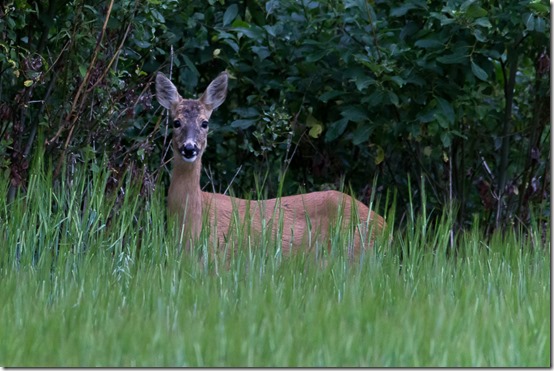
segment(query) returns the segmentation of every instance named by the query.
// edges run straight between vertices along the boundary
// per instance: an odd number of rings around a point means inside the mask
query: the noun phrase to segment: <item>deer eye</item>
[[[201,123],[201,127],[205,129],[208,128],[208,121],[204,121]]]
[[[174,120],[173,124],[174,128],[178,128],[182,125],[181,124],[180,120],[176,119],[177,120]]]

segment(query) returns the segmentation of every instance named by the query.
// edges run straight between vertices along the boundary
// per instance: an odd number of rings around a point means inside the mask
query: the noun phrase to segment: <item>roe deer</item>
[[[240,199],[221,194],[203,192],[200,186],[201,168],[201,158],[206,148],[209,122],[212,112],[222,104],[226,97],[228,81],[228,74],[223,72],[212,81],[199,99],[183,99],[172,82],[160,72],[156,77],[156,95],[160,105],[169,110],[173,123],[172,146],[174,151],[172,176],[167,197],[169,214],[178,217],[179,226],[185,233],[188,248],[199,238],[204,220],[210,223],[208,232],[211,244],[219,249],[223,249],[226,243],[232,242],[226,251],[231,253],[234,248],[232,239],[234,223],[243,223],[245,218],[250,218],[249,237],[258,238],[263,234],[271,233],[272,238],[280,238],[282,242],[282,253],[286,254],[302,249],[307,250],[312,249],[318,240],[324,246],[329,246],[330,229],[342,219],[341,229],[349,228],[352,236],[352,246],[348,246],[348,257],[358,256],[361,250],[371,248],[376,234],[384,229],[385,223],[383,218],[369,210],[367,206],[348,195],[337,191],[323,191],[258,201]]]

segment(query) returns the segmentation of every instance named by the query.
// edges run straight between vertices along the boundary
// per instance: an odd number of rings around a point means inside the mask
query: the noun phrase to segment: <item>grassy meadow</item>
[[[340,253],[332,254],[322,266],[311,256],[282,257],[276,244],[269,242],[243,250],[233,258],[228,268],[198,258],[205,246],[190,254],[179,253],[179,236],[166,231],[164,188],[158,185],[153,195],[144,198],[129,177],[116,194],[104,192],[109,175],[101,164],[76,166],[71,177],[55,183],[43,164],[35,164],[28,186],[10,205],[0,196],[0,366],[425,366],[550,366],[550,291],[550,230],[545,239],[537,227],[520,234],[509,232],[485,240],[476,221],[472,229],[457,238],[455,254],[450,250],[450,220],[446,212],[438,224],[430,225],[428,216],[408,214],[405,229],[392,229],[394,215],[388,215],[390,240],[384,238],[376,244],[374,252],[349,265]],[[348,237],[339,234],[333,240],[337,252]],[[0,183],[6,195],[9,178],[4,174]]]

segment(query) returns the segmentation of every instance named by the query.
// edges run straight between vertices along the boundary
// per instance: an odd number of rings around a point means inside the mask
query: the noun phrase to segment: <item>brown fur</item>
[[[210,225],[210,239],[221,249],[231,246],[237,230],[235,222],[242,223],[250,221],[248,233],[254,240],[262,235],[264,224],[271,232],[272,238],[281,238],[283,254],[312,249],[317,242],[329,246],[330,230],[342,215],[342,229],[349,228],[354,238],[348,252],[350,256],[358,256],[362,249],[370,249],[377,233],[381,232],[386,225],[383,218],[369,210],[367,206],[347,195],[337,191],[323,191],[258,201],[250,201],[214,193],[202,192],[200,187],[201,157],[206,147],[208,129],[201,126],[209,120],[213,110],[224,101],[227,88],[227,76],[225,71],[212,82],[199,100],[186,100],[181,98],[173,85],[165,76],[158,74],[156,81],[158,99],[163,106],[169,109],[173,120],[179,120],[179,127],[174,128],[172,142],[174,153],[172,178],[168,193],[168,210],[171,215],[177,215],[179,224],[185,228],[185,239],[195,241],[199,236],[205,214]],[[199,154],[188,159],[193,143]],[[190,147],[187,155],[185,142]]]

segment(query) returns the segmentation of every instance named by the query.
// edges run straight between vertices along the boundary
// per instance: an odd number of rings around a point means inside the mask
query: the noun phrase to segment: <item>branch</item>
[[[78,119],[78,115],[75,115],[76,108],[80,98],[90,78],[91,72],[93,69],[97,58],[100,51],[101,44],[104,37],[113,6],[114,0],[111,0],[108,8],[103,26],[100,34],[97,40],[96,46],[94,51],[92,57],[91,61],[84,77],[77,91],[73,100],[71,108],[69,112],[66,117],[66,122],[71,121],[71,126],[73,127]],[[66,126],[62,124],[56,133],[51,139],[46,141],[46,145],[49,145],[59,138],[59,137],[64,130]],[[69,137],[66,143],[65,147],[66,149],[69,142]],[[71,128],[71,133],[73,130]]]

